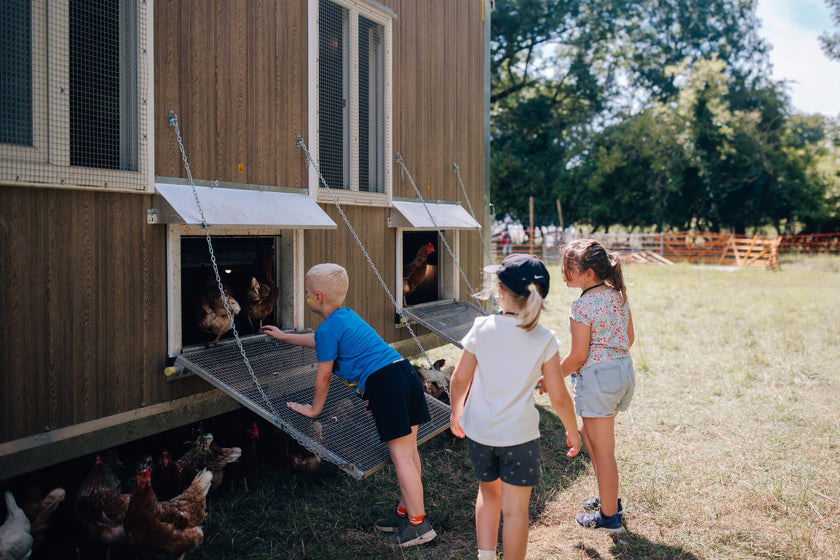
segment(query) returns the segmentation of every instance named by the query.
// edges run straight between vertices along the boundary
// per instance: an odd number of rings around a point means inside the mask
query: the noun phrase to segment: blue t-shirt
[[[315,346],[317,362],[335,361],[334,371],[348,386],[355,387],[360,395],[364,393],[365,382],[370,374],[402,358],[400,354],[385,342],[370,325],[369,325],[351,309],[343,307],[332,312],[315,330]]]

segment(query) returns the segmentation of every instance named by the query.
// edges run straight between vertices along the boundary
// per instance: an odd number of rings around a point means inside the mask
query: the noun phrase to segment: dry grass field
[[[738,269],[680,264],[673,266],[630,266],[626,270],[637,341],[632,350],[638,380],[634,403],[617,421],[617,448],[627,531],[618,539],[579,528],[574,521],[578,499],[595,495],[596,485],[587,457],[565,459],[561,425],[545,400],[541,400],[544,476],[532,499],[529,559],[840,559],[840,289],[840,257],[783,259],[781,270]],[[359,482],[324,463],[309,477],[296,477],[278,469],[263,469],[258,483],[248,492],[237,491],[210,499],[204,544],[189,557],[196,559],[283,559],[475,558],[473,503],[476,489],[463,443],[445,432],[422,446],[428,516],[440,535],[431,545],[405,551],[391,551],[373,529],[373,522],[396,503],[396,479],[391,466]],[[579,291],[565,288],[554,266],[550,312],[543,323],[556,330],[562,349],[568,348],[567,308]],[[454,360],[458,352],[451,345],[433,353]]]

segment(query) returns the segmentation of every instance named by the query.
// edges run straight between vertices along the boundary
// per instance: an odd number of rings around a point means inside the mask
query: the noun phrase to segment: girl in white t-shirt
[[[504,511],[502,538],[504,558],[510,560],[525,559],[528,535],[528,507],[532,488],[540,478],[539,451],[539,414],[535,406],[534,390],[540,380],[567,432],[568,457],[577,455],[581,446],[572,401],[563,378],[558,350],[559,346],[552,332],[538,324],[549,287],[549,275],[544,264],[532,254],[513,254],[506,257],[501,265],[486,267],[485,271],[497,274],[499,279],[499,303],[503,314],[477,318],[462,342],[463,349],[452,375],[450,386],[451,412],[450,428],[453,434],[466,440],[474,472],[480,483],[476,503],[476,527],[479,559],[495,558],[500,519]]]
[[[575,411],[582,419],[581,435],[589,453],[599,491],[598,497],[581,500],[580,505],[591,513],[579,513],[575,519],[581,526],[611,533],[623,532],[623,510],[618,495],[619,476],[615,454],[614,426],[617,412],[627,410],[633,395],[635,384],[633,364],[628,351],[634,340],[634,331],[619,254],[609,251],[598,241],[591,239],[578,239],[564,248],[562,269],[566,286],[582,290],[580,297],[572,303],[570,315],[571,344],[569,352],[561,362],[562,373],[573,376]]]

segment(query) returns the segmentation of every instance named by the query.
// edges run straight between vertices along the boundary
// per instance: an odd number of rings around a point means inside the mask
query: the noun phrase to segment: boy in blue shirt
[[[312,267],[305,275],[306,303],[312,311],[325,319],[313,333],[284,333],[274,326],[263,326],[262,332],[282,342],[315,348],[318,363],[312,404],[290,402],[286,405],[296,412],[315,419],[323,410],[333,372],[367,401],[381,439],[386,444],[396,471],[400,490],[400,499],[395,515],[376,521],[376,530],[389,533],[384,542],[393,546],[408,547],[431,541],[437,535],[425,516],[420,456],[417,447],[418,425],[431,419],[420,380],[411,364],[391,347],[362,319],[352,310],[342,306],[349,284],[347,271],[338,264],[324,263]]]

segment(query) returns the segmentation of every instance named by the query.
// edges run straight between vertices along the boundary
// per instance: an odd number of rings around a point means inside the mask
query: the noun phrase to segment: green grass
[[[597,493],[588,458],[565,459],[561,425],[543,396],[540,400],[545,474],[532,499],[529,558],[552,559],[807,559],[840,557],[840,340],[840,257],[784,258],[780,271],[694,266],[630,266],[625,271],[636,330],[636,343],[632,350],[638,383],[632,407],[617,419],[617,451],[628,532],[616,540],[578,528],[574,521],[578,500]],[[474,482],[463,443],[445,432],[422,446],[427,512],[440,537],[430,545],[406,551],[390,551],[372,528],[375,519],[395,505],[397,484],[391,465],[364,481],[356,481],[325,463],[310,477],[296,477],[278,469],[263,468],[255,489],[210,498],[204,544],[190,557],[219,559],[306,558],[475,558]],[[553,266],[554,283],[543,323],[556,331],[562,351],[568,348],[568,307],[579,291],[565,288]],[[431,352],[454,360],[458,352],[451,345]]]

